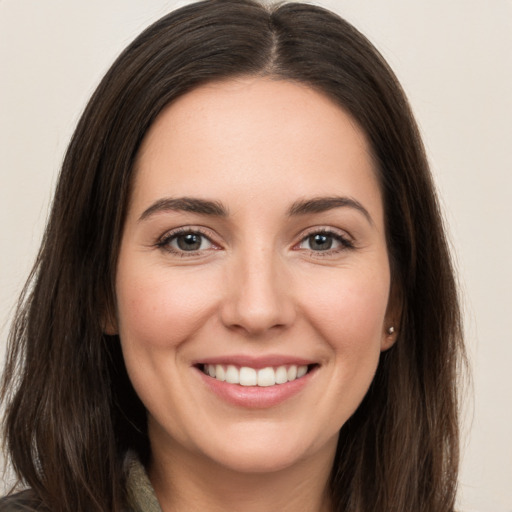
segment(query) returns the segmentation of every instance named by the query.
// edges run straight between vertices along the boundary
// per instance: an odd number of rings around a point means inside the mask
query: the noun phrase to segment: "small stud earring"
[[[392,327],[389,327],[387,331],[388,335],[392,335],[395,331],[395,330],[394,326],[390,326]]]

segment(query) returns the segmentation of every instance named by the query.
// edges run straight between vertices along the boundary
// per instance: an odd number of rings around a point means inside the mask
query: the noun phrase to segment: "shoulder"
[[[0,512],[50,512],[47,508],[42,505],[40,501],[31,490],[26,490],[0,498]],[[130,508],[124,508],[122,512],[138,512]]]
[[[0,512],[43,512],[44,508],[42,508],[40,502],[31,490],[25,490],[15,494],[9,495],[0,499]]]

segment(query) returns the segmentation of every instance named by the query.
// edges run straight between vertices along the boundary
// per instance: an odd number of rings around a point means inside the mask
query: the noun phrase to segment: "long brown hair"
[[[342,428],[331,479],[334,510],[348,512],[400,511],[445,512],[453,511],[458,463],[457,373],[464,356],[456,286],[438,204],[422,143],[405,95],[389,67],[371,43],[346,21],[322,8],[294,2],[265,7],[252,0],[208,0],[183,7],[150,26],[121,54],[99,85],[80,120],[64,160],[47,228],[37,260],[22,296],[10,336],[8,358],[3,378],[2,397],[5,406],[4,435],[14,468],[22,484],[29,485],[42,505],[53,511],[120,511],[124,502],[123,456],[131,448],[145,461],[149,455],[145,411],[127,376],[117,337],[103,334],[102,319],[115,312],[116,262],[137,152],[148,128],[166,105],[202,83],[243,75],[255,75],[302,82],[322,93],[349,112],[367,134],[377,166],[383,199],[394,292],[403,307],[397,343],[382,355],[374,382],[358,410]]]

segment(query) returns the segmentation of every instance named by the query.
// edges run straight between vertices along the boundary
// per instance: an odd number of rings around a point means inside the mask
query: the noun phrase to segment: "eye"
[[[189,252],[191,253],[199,251],[208,250],[214,248],[213,242],[205,235],[199,231],[189,230],[182,230],[180,231],[167,234],[157,245],[165,250],[176,253],[184,253]]]
[[[304,249],[316,252],[336,252],[348,248],[352,248],[353,244],[346,238],[339,234],[326,231],[322,231],[309,234],[309,235],[302,239],[298,247]]]

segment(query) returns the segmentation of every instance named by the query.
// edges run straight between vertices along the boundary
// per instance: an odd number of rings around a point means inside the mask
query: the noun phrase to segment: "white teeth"
[[[304,376],[307,372],[307,366],[299,366],[297,370],[297,378],[300,378]]]
[[[257,375],[257,385],[263,387],[274,386],[276,382],[275,373],[272,367],[269,367],[258,370]]]
[[[215,370],[215,377],[217,380],[224,381],[226,380],[226,376],[224,368],[222,365],[216,365]]]
[[[257,386],[257,373],[255,369],[247,367],[241,367],[240,370],[240,385],[245,386]]]
[[[285,366],[282,366],[278,367],[275,373],[275,382],[278,384],[282,384],[288,382],[288,375],[287,370]]]
[[[288,381],[292,381],[296,379],[297,377],[297,366],[293,365],[289,367],[287,371],[287,377]]]
[[[225,366],[220,364],[215,365],[207,364],[203,368],[204,373],[220,381],[224,381],[231,384],[239,384],[243,386],[254,386],[267,387],[282,384],[293,381],[306,375],[308,371],[308,365],[303,365],[299,366],[295,365],[274,367],[266,367],[258,370],[248,367],[237,367],[233,365],[229,365]]]
[[[233,384],[239,384],[240,382],[240,375],[238,370],[235,366],[229,365],[227,368],[226,372],[225,377],[226,382]]]

